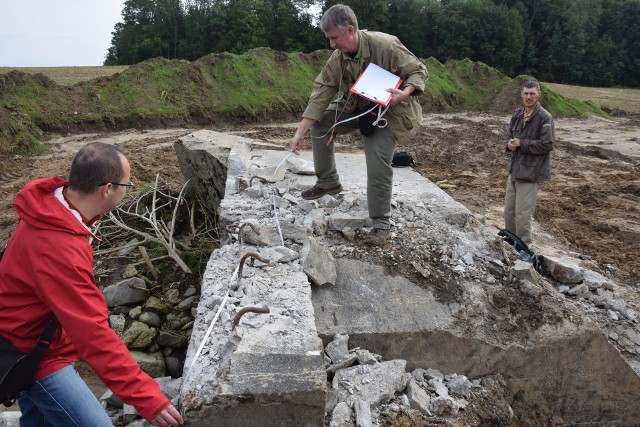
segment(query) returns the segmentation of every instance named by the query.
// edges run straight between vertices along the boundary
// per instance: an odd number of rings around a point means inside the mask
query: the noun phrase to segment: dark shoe
[[[338,194],[343,191],[343,187],[339,184],[338,186],[326,189],[315,186],[310,189],[301,192],[301,197],[306,200],[314,200],[319,198],[327,194],[332,195]]]
[[[366,243],[370,245],[380,246],[384,246],[386,242],[390,236],[390,231],[391,230],[387,229],[373,228],[367,237]]]

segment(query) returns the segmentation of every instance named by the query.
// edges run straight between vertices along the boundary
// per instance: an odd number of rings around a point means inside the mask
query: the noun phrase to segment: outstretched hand
[[[152,420],[152,425],[158,427],[164,427],[178,425],[183,425],[184,421],[181,415],[178,411],[173,405],[170,405],[166,408]]]

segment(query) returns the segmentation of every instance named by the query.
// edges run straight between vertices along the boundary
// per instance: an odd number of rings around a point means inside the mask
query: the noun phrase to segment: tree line
[[[420,58],[434,57],[442,62],[452,59],[469,59],[486,63],[507,75],[530,74],[544,81],[592,86],[640,86],[640,0],[344,0],[356,13],[361,28],[394,34]],[[121,21],[114,28],[104,65],[131,65],[153,57],[193,60],[211,53],[226,52],[241,54],[258,46],[286,52],[309,52],[330,47],[316,24],[322,12],[339,1],[291,0],[125,0]]]

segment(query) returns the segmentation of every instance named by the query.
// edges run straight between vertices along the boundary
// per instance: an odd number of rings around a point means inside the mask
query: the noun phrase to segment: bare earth
[[[534,217],[534,246],[539,254],[573,259],[585,266],[615,279],[626,301],[639,304],[640,282],[640,120],[631,118],[591,119],[556,119],[556,142],[553,154],[552,180],[542,185]],[[502,213],[507,157],[504,151],[503,134],[509,117],[472,112],[452,114],[426,114],[422,133],[406,146],[398,147],[398,151],[409,151],[417,161],[417,170],[434,182],[445,182],[455,187],[445,190],[496,231],[503,226]],[[59,136],[51,135],[47,143],[51,149],[47,156],[4,158],[0,175],[0,245],[7,240],[17,221],[13,208],[15,193],[29,180],[54,175],[66,176],[73,155],[82,145],[95,140],[116,144],[124,150],[132,165],[132,180],[139,184],[154,181],[158,173],[162,181],[178,191],[184,181],[173,148],[173,142],[194,129],[167,129],[142,131],[134,129],[117,133]],[[236,128],[233,132],[249,137],[280,144],[285,150],[294,131],[293,124],[267,124]],[[337,150],[356,152],[362,149],[358,134],[336,140]],[[81,370],[96,394],[101,395],[105,387],[83,366]]]
[[[593,262],[595,270],[611,275],[634,292],[640,285],[640,120],[629,118],[605,119],[593,117],[589,119],[556,119],[556,141],[552,164],[552,181],[542,184],[534,219],[534,245],[542,255],[570,255]],[[475,112],[450,114],[430,114],[426,116],[422,132],[409,145],[398,147],[398,151],[410,151],[417,161],[417,170],[434,182],[446,181],[456,187],[447,190],[452,197],[464,204],[472,212],[484,218],[488,226],[503,227],[502,212],[507,158],[503,146],[503,132],[509,118]],[[17,156],[3,161],[0,176],[0,243],[7,240],[17,221],[13,208],[14,195],[29,180],[54,175],[66,176],[72,156],[83,145],[96,139],[122,146],[132,165],[132,178],[136,183],[152,182],[159,173],[160,179],[178,190],[184,181],[173,148],[173,142],[193,129],[162,129],[145,131],[133,130],[107,134],[86,134],[62,137],[53,135],[47,143],[51,149],[48,154],[29,158]],[[293,124],[265,124],[238,128],[232,131],[250,137],[280,144],[285,150],[294,131]],[[362,148],[357,133],[336,141],[337,150],[358,151]]]

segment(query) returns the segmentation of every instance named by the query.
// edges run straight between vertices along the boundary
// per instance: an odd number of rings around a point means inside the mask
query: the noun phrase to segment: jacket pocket
[[[522,181],[536,182],[541,175],[546,156],[534,155],[525,155],[522,159],[520,166],[517,173],[516,179]]]

